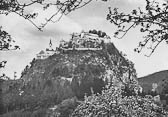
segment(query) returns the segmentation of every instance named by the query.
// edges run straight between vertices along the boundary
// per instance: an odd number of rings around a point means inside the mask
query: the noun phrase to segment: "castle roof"
[[[46,53],[42,50],[38,53],[40,54],[44,54]]]

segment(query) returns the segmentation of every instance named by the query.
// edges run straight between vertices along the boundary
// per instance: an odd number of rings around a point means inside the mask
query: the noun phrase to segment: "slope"
[[[152,90],[152,84],[154,84],[154,83],[158,85],[157,87],[157,91],[158,93],[162,93],[163,89],[166,88],[168,80],[168,70],[163,70],[165,71],[160,71],[146,76],[139,78],[138,77],[139,84],[144,88],[142,89],[146,92],[148,92]]]

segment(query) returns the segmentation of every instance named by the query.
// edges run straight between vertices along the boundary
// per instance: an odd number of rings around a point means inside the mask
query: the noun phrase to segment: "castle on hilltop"
[[[67,42],[63,40],[61,40],[59,48],[63,49],[64,50],[101,50],[103,47],[103,43],[107,43],[111,41],[110,37],[106,35],[106,33],[101,31],[91,30],[89,32],[85,32],[83,31],[80,33],[73,33],[72,35],[72,39],[71,37],[70,41]]]
[[[52,46],[52,42],[50,39],[49,48],[46,49],[46,51],[41,50],[36,56],[37,59],[45,59],[54,54],[57,54],[63,51],[78,50],[102,50],[104,46],[104,43],[108,43],[112,40],[111,39],[105,32],[93,30],[88,31],[90,32],[86,32],[82,31],[81,33],[75,33],[71,34],[71,39],[69,41],[61,40],[60,43],[59,47],[56,47],[55,51]]]

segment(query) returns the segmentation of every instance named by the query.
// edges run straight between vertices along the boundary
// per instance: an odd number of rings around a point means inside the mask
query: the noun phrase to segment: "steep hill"
[[[165,89],[163,88],[166,88],[168,81],[168,70],[164,70],[164,71],[157,72],[140,78],[138,78],[139,84],[144,88],[142,89],[146,92],[148,92],[152,90],[152,84],[154,84],[154,83],[158,85],[156,89],[157,92],[160,93]]]
[[[84,95],[89,95],[94,92],[95,93],[100,93],[104,86],[111,81],[111,78],[119,78],[125,82],[132,78],[137,74],[132,63],[123,56],[111,42],[107,43],[102,43],[102,48],[89,50],[79,50],[75,49],[69,50],[64,50],[60,49],[57,53],[44,59],[35,59],[31,62],[31,66],[26,66],[25,70],[23,71],[21,79],[12,81],[5,81],[4,86],[3,84],[2,90],[5,112],[16,110],[22,110],[28,112],[35,111],[40,109],[47,108],[60,104],[64,100],[70,98],[77,97],[78,100],[82,100],[84,97]],[[64,107],[71,112],[74,107]]]
[[[117,66],[118,62],[118,60],[122,61],[121,65],[125,66],[129,66],[127,62],[112,43],[107,43],[109,44],[106,44],[104,49],[95,51],[89,50],[74,50],[58,53],[60,54],[55,54],[46,59],[42,60],[36,60],[33,65],[29,68],[25,75],[22,76],[23,82],[24,82],[24,86],[28,86],[31,88],[36,89],[40,86],[45,89],[47,87],[53,87],[52,90],[62,87],[67,87],[68,92],[73,92],[72,96],[73,95],[77,96],[78,98],[82,98],[87,92],[88,96],[91,92],[92,87],[94,92],[100,92],[102,88],[105,84],[105,80],[103,76],[106,74],[107,70],[114,65]],[[123,72],[125,71],[120,71]]]

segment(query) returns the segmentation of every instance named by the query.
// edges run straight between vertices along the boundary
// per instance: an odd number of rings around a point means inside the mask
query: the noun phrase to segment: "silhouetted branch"
[[[114,8],[113,11],[110,7],[109,9],[109,13],[107,15],[107,20],[109,21],[118,27],[118,29],[115,33],[115,37],[119,38],[120,39],[124,37],[128,32],[130,29],[135,28],[138,26],[141,27],[140,30],[140,32],[144,32],[148,35],[144,36],[145,40],[140,42],[138,48],[135,49],[136,52],[141,52],[142,48],[143,48],[149,45],[148,43],[153,43],[149,46],[151,47],[146,47],[151,50],[151,53],[147,56],[151,56],[151,55],[155,50],[158,46],[163,40],[167,42],[168,40],[167,36],[168,30],[168,3],[159,4],[159,2],[146,0],[146,7],[145,11],[142,11],[139,7],[138,10],[131,10],[133,11],[129,14],[123,13],[124,12],[119,12],[117,8]]]
[[[0,63],[0,68],[4,68],[6,63],[7,63],[7,61],[3,61],[1,62]]]
[[[19,49],[19,46],[13,46],[14,41],[15,42],[11,37],[6,31],[2,30],[2,27],[0,27],[0,51],[14,50]]]
[[[30,0],[29,3],[21,3],[17,0],[0,0],[0,14],[4,14],[7,15],[11,13],[15,13],[20,16],[27,20],[31,23],[38,29],[41,31],[48,23],[48,22],[52,22],[54,23],[58,21],[62,18],[63,14],[66,15],[75,10],[83,7],[88,4],[94,0],[67,0],[63,1],[57,0],[50,1],[44,0]],[[38,15],[38,13],[28,13],[24,10],[27,8],[31,6],[36,5],[36,4],[40,5],[43,9],[44,10],[48,9],[49,7],[54,6],[57,8],[56,12],[52,14],[51,15],[48,19],[47,17],[45,23],[42,23],[39,27],[32,19],[36,18]],[[56,21],[52,20],[60,13],[61,14]]]

